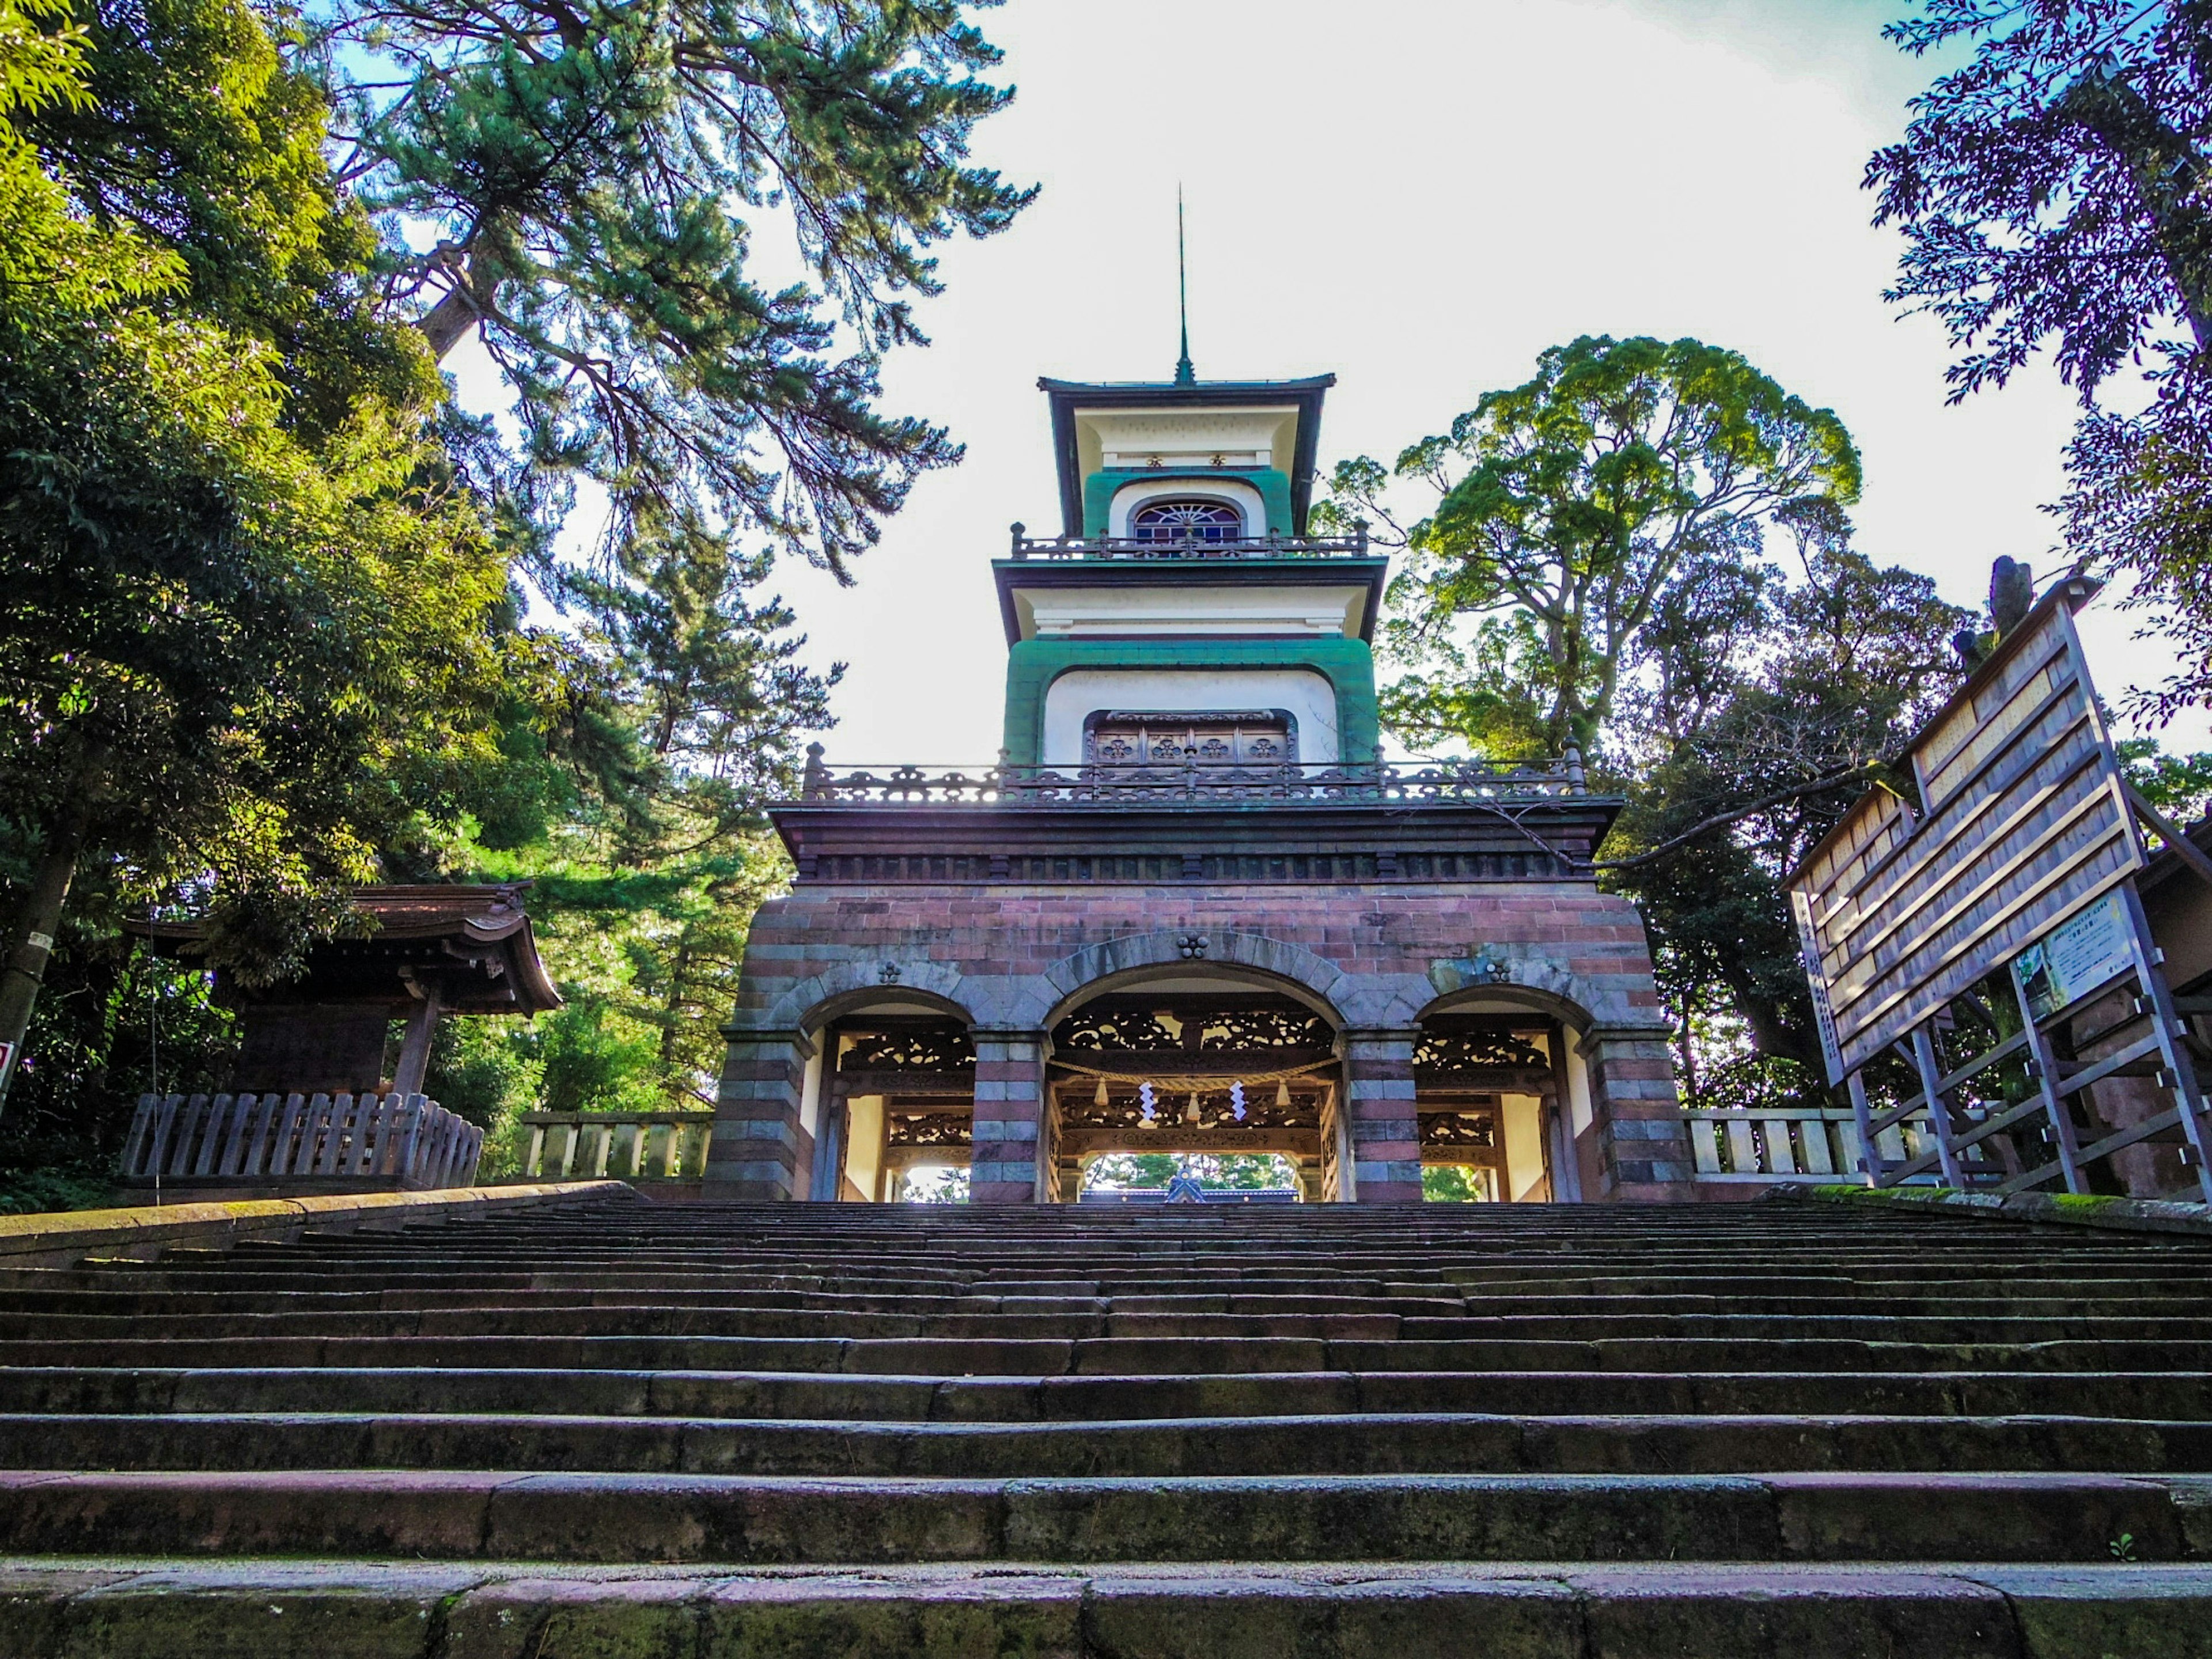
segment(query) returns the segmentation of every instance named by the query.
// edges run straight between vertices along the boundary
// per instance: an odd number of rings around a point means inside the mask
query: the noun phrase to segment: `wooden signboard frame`
[[[2204,1098],[2134,881],[2148,860],[2137,819],[2146,817],[2170,843],[2179,836],[2130,790],[2103,720],[2073,619],[2098,585],[2074,575],[2055,584],[1909,746],[1919,807],[1889,789],[1871,790],[1804,859],[1789,882],[1830,1082],[1849,1090],[1872,1185],[1938,1177],[1946,1184],[2023,1190],[2057,1180],[2081,1193],[2083,1164],[2178,1129],[2208,1204],[2212,1202]],[[1998,970],[2008,971],[2021,1029],[1948,1073],[1938,1060],[1936,1036],[1956,1000]],[[2068,1101],[2114,1075],[2140,1075],[2152,1061],[2171,1106],[2087,1145]],[[2132,977],[2136,988],[2131,1024],[2104,1034],[2111,1047],[2087,1063],[2069,1064],[2056,1040],[2076,1018]],[[1920,1087],[1912,1099],[1877,1114],[1867,1098],[1863,1068],[1887,1052],[1905,1057]],[[1975,1111],[1957,1104],[1968,1086],[2008,1060],[2023,1061],[2033,1090],[2026,1100]],[[2032,1132],[2044,1153],[2012,1174],[1989,1161],[1987,1142]],[[1882,1132],[1923,1118],[1930,1144],[1917,1156],[1891,1160],[1876,1150]]]

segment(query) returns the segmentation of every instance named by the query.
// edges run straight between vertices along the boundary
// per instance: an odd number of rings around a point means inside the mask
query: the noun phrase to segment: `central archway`
[[[1339,1022],[1306,987],[1249,969],[1195,960],[1117,973],[1085,988],[1058,1009],[1048,1030],[1045,1102],[1053,1158],[1053,1194],[1065,1203],[1079,1199],[1088,1166],[1103,1155],[1129,1153],[1273,1156],[1288,1164],[1297,1198],[1317,1202],[1337,1196],[1340,1165],[1341,1066]]]

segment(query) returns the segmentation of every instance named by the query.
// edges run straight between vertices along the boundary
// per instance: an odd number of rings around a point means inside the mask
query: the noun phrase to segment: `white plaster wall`
[[[1132,636],[1200,633],[1357,636],[1364,622],[1365,586],[1131,586],[1016,590],[1014,599],[1024,637]]]
[[[1083,725],[1089,714],[1109,709],[1189,712],[1284,708],[1297,720],[1298,757],[1304,763],[1333,763],[1340,758],[1334,690],[1325,677],[1308,670],[1261,669],[1139,670],[1077,670],[1062,675],[1051,684],[1045,699],[1042,762],[1050,766],[1076,766],[1083,762]]]
[[[1503,1123],[1508,1192],[1511,1201],[1526,1201],[1544,1196],[1540,1190],[1547,1173],[1539,1099],[1532,1096],[1506,1094],[1500,1097],[1500,1115]]]
[[[872,1200],[878,1196],[885,1137],[884,1097],[861,1095],[848,1101],[848,1130],[843,1175],[866,1198]]]
[[[1571,1027],[1565,1030],[1565,1066],[1571,1129],[1577,1136],[1589,1127],[1595,1118],[1589,1083],[1588,1061],[1582,1051],[1577,1035]]]
[[[1270,465],[1288,471],[1295,437],[1295,405],[1169,410],[1075,410],[1079,458],[1086,473],[1100,467],[1210,464],[1217,453],[1226,465]]]
[[[811,1136],[818,1133],[824,1056],[818,1044],[805,1063],[803,1073],[799,1115],[800,1127]]]
[[[1133,513],[1147,502],[1158,500],[1217,500],[1237,507],[1243,517],[1243,534],[1253,538],[1267,535],[1268,528],[1263,500],[1257,489],[1238,479],[1199,480],[1183,477],[1135,482],[1118,489],[1109,504],[1108,533],[1115,537],[1128,536]]]

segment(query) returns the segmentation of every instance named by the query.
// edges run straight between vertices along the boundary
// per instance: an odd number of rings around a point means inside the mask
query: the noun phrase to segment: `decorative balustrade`
[[[1012,559],[1146,561],[1231,560],[1290,557],[1363,557],[1370,556],[1370,537],[1364,523],[1346,537],[1295,537],[1279,534],[1229,539],[1207,539],[1201,534],[1165,539],[1138,537],[1085,537],[1030,538],[1023,524],[1012,526]]]
[[[1750,1183],[1802,1180],[1808,1176],[1857,1178],[1863,1161],[1856,1123],[1850,1109],[1761,1108],[1740,1109],[1685,1109],[1681,1115],[1687,1128],[1698,1182]],[[1917,1138],[1918,1127],[1906,1123],[1887,1133]]]
[[[635,1180],[697,1178],[703,1171],[713,1119],[711,1112],[623,1113],[544,1113],[526,1114],[520,1121],[530,1129],[530,1144],[520,1180],[617,1177]]]
[[[1185,803],[1282,802],[1301,804],[1504,804],[1585,794],[1585,773],[1578,753],[1571,749],[1561,762],[1543,765],[1473,762],[1425,765],[1306,763],[1247,764],[1212,763],[995,767],[940,771],[905,765],[836,772],[822,762],[820,745],[810,745],[800,798],[803,804],[1061,805],[1070,804],[1140,805]]]
[[[266,1188],[298,1191],[317,1188],[425,1190],[474,1184],[483,1132],[422,1095],[270,1093],[141,1096],[122,1157],[119,1180],[125,1186],[155,1186],[174,1190]]]

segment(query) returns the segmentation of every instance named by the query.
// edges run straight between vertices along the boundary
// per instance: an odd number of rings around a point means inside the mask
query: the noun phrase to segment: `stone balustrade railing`
[[[612,1177],[629,1180],[696,1179],[702,1173],[713,1120],[712,1112],[611,1113],[541,1112],[525,1115],[520,1121],[531,1131],[528,1149],[520,1180],[563,1180]]]
[[[1863,1164],[1857,1129],[1849,1109],[1763,1108],[1742,1109],[1685,1109],[1681,1115],[1687,1129],[1698,1182],[1753,1183],[1804,1180],[1808,1175],[1856,1178]],[[1917,1134],[1916,1126],[1905,1125],[1890,1133]]]
[[[805,805],[933,805],[976,804],[1048,806],[1075,804],[1145,806],[1184,803],[1400,804],[1501,804],[1583,795],[1587,791],[1583,766],[1577,750],[1546,765],[1473,762],[1434,765],[1287,763],[1254,765],[1218,763],[1001,767],[939,770],[907,765],[834,771],[821,761],[819,745],[811,745],[799,800]]]
[[[141,1096],[122,1157],[118,1180],[126,1187],[164,1188],[179,1192],[223,1189],[308,1192],[317,1188],[424,1190],[472,1185],[482,1148],[483,1131],[420,1094],[265,1092]]]

